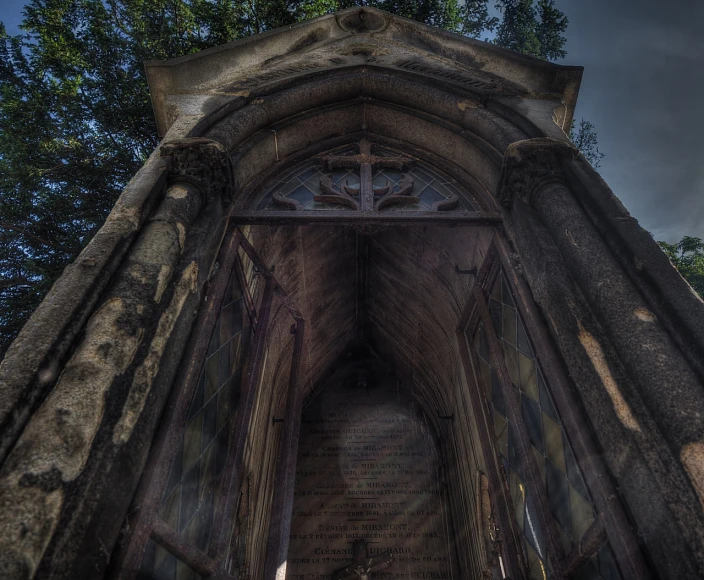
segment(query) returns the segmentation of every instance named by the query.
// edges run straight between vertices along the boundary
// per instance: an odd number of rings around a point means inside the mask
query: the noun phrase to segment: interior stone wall
[[[390,566],[375,573],[375,578],[429,578],[445,579],[465,577],[467,570],[458,576],[455,557],[467,548],[463,542],[458,543],[448,503],[447,483],[434,429],[412,396],[394,376],[374,371],[385,367],[380,360],[371,366],[363,360],[352,357],[335,371],[304,409],[299,448],[291,534],[286,577],[292,580],[329,578],[333,572],[350,565],[353,540],[361,538],[368,542],[369,557],[375,557],[388,550],[394,561]]]
[[[252,243],[266,265],[275,266],[275,275],[307,320],[311,322],[307,330],[303,353],[305,360],[305,375],[301,383],[306,390],[327,370],[331,362],[341,355],[354,339],[357,309],[356,288],[357,281],[356,276],[357,243],[354,230],[350,228],[320,227],[284,227],[252,226],[250,230]]]
[[[255,387],[255,395],[251,417],[246,433],[242,470],[237,476],[239,484],[237,514],[232,542],[236,568],[244,575],[253,578],[262,577],[266,558],[270,524],[272,516],[272,503],[277,485],[282,486],[275,479],[277,464],[285,460],[281,448],[282,419],[286,420],[286,403],[289,396],[294,339],[291,329],[295,321],[287,305],[278,292],[284,288],[284,284],[274,290],[266,333],[261,375]],[[253,262],[240,250],[244,276],[250,286],[255,304],[262,305],[265,279],[258,272]],[[260,245],[261,233],[251,228],[243,228],[243,235],[256,246]],[[256,252],[263,263],[275,267],[276,262],[270,263],[265,253]],[[276,274],[278,283],[283,272],[280,267]]]

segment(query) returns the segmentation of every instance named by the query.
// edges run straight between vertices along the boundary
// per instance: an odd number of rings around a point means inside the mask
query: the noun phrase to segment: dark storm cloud
[[[704,236],[704,143],[701,137],[704,126],[704,100],[701,94],[704,84],[704,2],[665,2],[649,0],[559,0],[555,3],[569,18],[567,57],[563,63],[585,66],[576,115],[591,120],[597,128],[600,148],[606,155],[600,170],[602,175],[635,218],[658,239],[676,241],[683,235]]]

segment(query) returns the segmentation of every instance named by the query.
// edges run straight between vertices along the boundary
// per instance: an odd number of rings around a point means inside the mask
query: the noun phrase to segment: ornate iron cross
[[[372,181],[374,168],[390,168],[402,171],[410,164],[410,160],[399,157],[380,157],[372,154],[372,145],[367,139],[362,139],[359,144],[359,154],[344,156],[323,156],[319,158],[331,171],[337,168],[360,168],[360,187],[350,187],[347,181],[338,188],[334,187],[331,176],[323,176],[320,181],[322,194],[314,197],[314,201],[341,204],[356,210],[369,211],[378,210],[391,205],[405,205],[418,203],[420,198],[410,195],[413,188],[413,179],[407,175],[403,175],[399,184],[399,191],[394,192],[394,187],[388,179],[386,185],[382,187],[374,187]]]
[[[370,558],[368,556],[368,549],[366,540],[362,539],[356,539],[353,544],[353,558],[351,564],[346,567],[336,571],[331,575],[331,580],[369,580],[370,574],[388,567],[393,563],[394,559],[393,555],[388,551]]]

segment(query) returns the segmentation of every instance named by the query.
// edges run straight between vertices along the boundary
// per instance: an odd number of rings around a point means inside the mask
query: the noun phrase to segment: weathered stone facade
[[[501,263],[595,507],[595,524],[572,554],[561,546],[552,522],[544,522],[554,578],[572,577],[581,554],[608,540],[622,578],[695,578],[704,576],[704,304],[567,138],[582,71],[541,61],[367,8],[344,11],[169,61],[146,64],[162,144],[128,185],[102,229],[59,280],[8,351],[0,369],[0,574],[4,578],[136,578],[148,540],[176,553],[203,577],[284,578],[301,412],[341,367],[351,374],[370,372],[370,356],[409,391],[423,410],[439,442],[456,545],[453,571],[467,579],[498,572],[498,554],[513,579],[529,574],[486,409],[481,398],[476,360],[466,346],[471,320],[490,321],[485,289]],[[240,299],[247,303],[251,339],[214,518],[205,547],[196,548],[155,515],[163,483],[187,416],[235,257],[241,256]],[[473,208],[448,211],[368,211],[257,209],[265,187],[298,163],[362,139],[408,155],[436,168],[466,191]],[[499,382],[510,385],[507,367],[495,356],[500,342],[490,342]],[[526,458],[528,479],[540,477],[535,463]]]

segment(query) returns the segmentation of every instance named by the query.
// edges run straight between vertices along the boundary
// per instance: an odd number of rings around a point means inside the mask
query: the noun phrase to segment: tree
[[[549,60],[555,60],[559,58],[565,58],[567,53],[564,47],[566,39],[563,35],[567,29],[569,21],[565,15],[554,7],[554,0],[538,0],[537,10],[539,21],[536,27],[536,36],[540,44],[540,57]]]
[[[498,0],[497,6],[503,13],[503,18],[498,28],[495,44],[527,55],[549,60],[563,59],[567,55],[564,47],[566,40],[565,34],[568,24],[568,18],[554,6],[554,0],[538,0],[536,5],[533,0]],[[604,154],[599,151],[597,133],[592,123],[582,118],[576,130],[574,119],[568,135],[575,145],[585,156],[595,169],[599,168]]]
[[[535,6],[533,0],[498,0],[496,6],[503,12],[503,18],[498,28],[495,43],[503,47],[528,55],[548,60],[566,57],[564,46],[566,39],[563,35],[568,25],[568,20],[565,15],[554,7],[554,0],[539,0]]]
[[[704,243],[700,238],[688,236],[684,236],[680,241],[675,244],[671,244],[661,241],[657,242],[683,277],[687,280],[692,287],[700,296],[704,298]]]
[[[591,164],[596,169],[600,168],[600,163],[604,155],[598,148],[598,143],[597,134],[592,123],[582,118],[577,129],[575,131],[575,120],[573,119],[570,130],[569,136],[573,143]]]
[[[100,227],[124,186],[158,143],[142,61],[173,58],[353,5],[368,5],[476,38],[496,27],[499,20],[489,16],[489,0],[405,0],[403,0],[29,0],[19,36],[9,36],[0,23],[0,357],[66,265],[72,261]],[[544,58],[562,57],[567,19],[553,7],[553,0],[538,0],[537,9],[529,1],[506,0],[501,32],[508,47]]]

